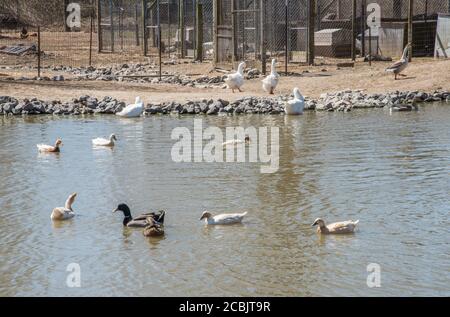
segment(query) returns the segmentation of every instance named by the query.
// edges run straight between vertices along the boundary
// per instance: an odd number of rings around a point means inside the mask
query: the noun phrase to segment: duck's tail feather
[[[357,225],[359,222],[359,220],[355,220],[357,221],[354,221],[354,225]]]

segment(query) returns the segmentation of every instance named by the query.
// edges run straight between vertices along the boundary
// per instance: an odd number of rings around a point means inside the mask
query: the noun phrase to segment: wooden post
[[[101,15],[101,5],[100,1],[102,0],[97,0],[97,22],[98,26],[97,29],[98,47],[98,53],[102,52],[103,48],[102,34]]]
[[[410,63],[412,61],[413,45],[413,6],[414,0],[409,0],[408,15],[408,44],[410,45],[408,57]]]
[[[181,54],[180,54],[182,59],[185,58],[185,53],[186,55],[185,48],[185,33],[184,4],[184,0],[179,0],[179,38],[181,50]]]
[[[171,44],[171,13],[170,15],[171,7],[170,9],[171,1],[169,0],[167,2],[167,15],[168,33],[167,40],[168,46],[167,44],[168,50],[168,54],[169,60],[171,57],[171,48],[170,50]]]
[[[63,3],[64,9],[63,7],[64,13],[63,11],[64,23],[64,28],[65,32],[70,32],[70,29],[67,23],[67,19],[68,15],[67,9],[69,2],[69,0],[64,0]]]
[[[361,15],[361,25],[362,33],[361,44],[362,48],[361,51],[361,55],[365,57],[366,53],[365,46],[365,36],[366,32],[365,32],[367,24],[366,17],[366,1],[364,0],[362,2],[361,10],[362,8]]]
[[[232,60],[233,68],[236,61],[237,51],[237,45],[236,40],[237,42],[236,33],[236,26],[235,7],[235,0],[231,0],[231,9],[232,17],[231,15],[232,33]]]
[[[203,6],[202,4],[197,2],[196,7],[196,58],[197,60],[202,62],[203,60]]]
[[[114,1],[110,0],[110,16],[111,34],[111,52],[114,52],[114,23],[113,6],[113,2]]]
[[[372,32],[371,34],[372,28],[369,28],[369,66],[373,65],[372,64]]]
[[[265,35],[265,2],[264,0],[260,0],[260,37],[261,35],[260,43],[261,49],[260,47],[261,54],[262,72],[265,76],[266,72],[266,56]]]
[[[147,34],[147,28],[146,21],[147,13],[146,15],[147,9],[147,2],[146,0],[142,0],[142,25],[143,43],[143,52],[144,56],[147,56],[148,43]]]
[[[352,44],[351,53],[352,61],[355,61],[356,59],[356,0],[353,0],[352,3]]]
[[[288,31],[289,33],[288,16],[288,4],[289,0],[285,0],[285,74],[287,77],[288,71],[288,65],[289,53],[288,40],[289,36]]]
[[[216,67],[218,62],[219,62],[219,56],[218,51],[219,47],[218,42],[218,35],[219,15],[220,17],[219,10],[219,5],[218,0],[213,0],[213,36],[214,56],[214,67]]]
[[[315,44],[314,40],[315,30],[315,19],[316,0],[309,0],[308,21],[308,62],[309,66],[314,64],[315,54]]]
[[[157,15],[158,35],[158,44],[159,64],[159,81],[163,80],[162,79],[162,40],[161,36],[162,36],[161,28],[160,9],[160,1],[158,0],[156,0],[157,10]]]
[[[42,77],[41,76],[41,36],[40,27],[39,25],[37,30],[38,32],[38,48],[37,46],[38,54],[38,78]]]
[[[136,46],[140,46],[139,30],[138,11],[138,5],[136,2],[135,9],[135,32]]]
[[[90,14],[90,33],[89,50],[89,66],[92,66],[92,54],[93,40],[93,36],[94,18],[94,9],[92,6]]]

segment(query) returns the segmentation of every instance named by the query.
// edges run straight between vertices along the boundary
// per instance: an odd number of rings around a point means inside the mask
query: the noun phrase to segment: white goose
[[[387,68],[385,71],[388,72],[394,73],[395,77],[395,80],[397,80],[397,76],[401,74],[406,68],[408,66],[409,60],[409,53],[410,43],[408,43],[405,48],[403,52],[403,54],[400,60],[396,62]]]
[[[208,211],[204,211],[201,218],[199,219],[201,220],[205,219],[205,223],[208,225],[227,225],[241,223],[243,219],[247,214],[247,212],[243,213],[227,214],[222,214],[214,216],[209,212]]]
[[[264,91],[270,94],[274,94],[274,91],[278,84],[279,80],[279,76],[277,72],[276,71],[276,59],[272,59],[271,72],[263,81],[262,79],[262,86]]]
[[[101,138],[97,138],[92,140],[92,142],[94,146],[113,147],[115,146],[115,141],[117,141],[115,134],[111,134],[110,138],[109,139]]]
[[[141,116],[144,110],[144,104],[139,96],[138,98],[137,96],[135,103],[127,106],[120,112],[115,115],[128,118],[139,117]]]
[[[236,73],[229,74],[225,80],[225,82],[229,89],[231,89],[234,94],[234,89],[238,89],[241,93],[241,88],[244,83],[244,69],[246,65],[245,62],[241,62],[238,67],[238,69]]]
[[[293,91],[294,97],[293,99],[288,101],[285,105],[285,113],[288,115],[299,115],[303,114],[305,104],[305,100],[303,96],[301,94],[299,89],[295,87]]]
[[[77,195],[77,193],[72,193],[68,198],[65,204],[65,207],[60,207],[54,208],[51,215],[51,219],[54,220],[66,220],[74,217],[75,215],[74,211],[72,209],[72,205]]]

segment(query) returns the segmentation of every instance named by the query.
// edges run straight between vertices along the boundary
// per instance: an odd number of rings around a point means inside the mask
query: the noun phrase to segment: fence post
[[[197,60],[202,62],[203,60],[203,5],[197,1],[196,6],[196,58]]]
[[[39,25],[37,29],[38,37],[38,48],[37,46],[38,54],[38,78],[42,77],[41,76],[41,36],[40,27]]]
[[[288,10],[288,6],[289,0],[285,0],[285,73],[286,77],[288,73],[288,69],[289,51],[288,42],[289,36],[288,32],[289,34]]]
[[[216,67],[218,62],[219,55],[218,54],[219,45],[218,44],[218,34],[219,14],[219,5],[218,0],[213,0],[213,39],[214,53],[213,51],[214,57],[214,67]]]
[[[142,26],[143,44],[143,52],[144,56],[147,56],[148,41],[147,40],[147,34],[146,27],[147,29],[146,22],[147,3],[147,0],[142,0]]]
[[[231,0],[231,10],[232,16],[231,14],[232,33],[232,63],[234,68],[234,63],[236,62],[237,50],[236,40],[237,42],[236,34],[236,26],[235,7],[235,0]]]
[[[135,32],[136,42],[136,46],[140,46],[139,31],[138,10],[138,5],[136,2],[135,9]]]
[[[185,28],[184,9],[184,0],[179,0],[179,38],[181,49],[181,58],[184,59],[185,57]]]
[[[101,0],[97,0],[97,23],[98,25],[97,30],[98,48],[98,53],[99,53],[103,50],[102,43],[102,34],[101,15]]]
[[[91,7],[90,18],[90,33],[89,50],[89,66],[92,66],[92,55],[93,39],[93,35],[94,17],[94,9],[95,8]]]
[[[352,3],[352,44],[351,53],[352,61],[355,61],[356,59],[356,0],[353,0]]]
[[[160,0],[156,0],[157,10],[157,14],[158,34],[158,44],[159,64],[159,81],[163,80],[162,79],[162,33],[161,28],[160,9]]]
[[[260,0],[260,37],[261,35],[260,43],[261,49],[260,47],[261,54],[262,72],[265,76],[266,72],[266,56],[265,35],[265,4],[264,0]]]
[[[309,66],[314,64],[315,55],[314,57],[315,52],[315,48],[314,50],[315,44],[314,40],[315,30],[315,18],[316,0],[309,0],[308,21],[308,62]]]
[[[410,46],[409,54],[408,57],[410,63],[412,61],[413,45],[413,5],[414,1],[413,0],[409,0],[408,13],[408,43]]]
[[[63,3],[64,9],[63,7],[64,13],[63,11],[64,23],[64,30],[65,32],[69,32],[70,30],[69,26],[67,24],[67,20],[68,14],[67,9],[69,2],[69,0],[64,0]]]
[[[361,13],[361,27],[362,31],[361,46],[361,55],[365,57],[366,53],[366,48],[365,50],[366,44],[366,31],[366,22],[367,24],[366,17],[366,1],[364,0],[362,0]]]

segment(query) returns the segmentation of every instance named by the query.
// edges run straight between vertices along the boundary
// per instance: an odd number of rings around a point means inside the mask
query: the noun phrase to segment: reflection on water
[[[233,295],[252,296],[277,295],[300,296],[323,295],[450,295],[448,215],[450,203],[450,108],[431,104],[414,113],[389,113],[377,110],[348,113],[309,113],[299,117],[270,116],[204,117],[204,128],[211,126],[280,126],[280,170],[274,174],[260,174],[260,164],[248,163],[177,164],[171,161],[171,132],[176,127],[193,128],[193,117],[168,116],[126,120],[111,116],[97,117],[29,117],[0,118],[0,242],[0,295],[45,295],[62,296],[81,295],[194,296]],[[133,213],[163,209],[167,210],[166,237],[146,239],[139,230],[122,227],[122,216],[110,211],[121,202],[129,204]],[[359,229],[353,236],[319,236],[311,225],[317,216],[329,221],[360,219]],[[207,228],[198,218],[205,209],[215,212],[249,212],[243,225]],[[52,223],[49,215],[54,207],[63,205],[68,195],[75,191],[79,193],[74,205],[77,216],[68,222]],[[82,288],[74,289],[66,287],[67,267],[71,262],[81,265]],[[366,284],[368,263],[380,263],[382,288],[370,289]],[[53,143],[60,136],[65,144],[60,154],[37,154],[36,143]],[[115,133],[119,139],[115,148],[94,148],[91,139]]]

